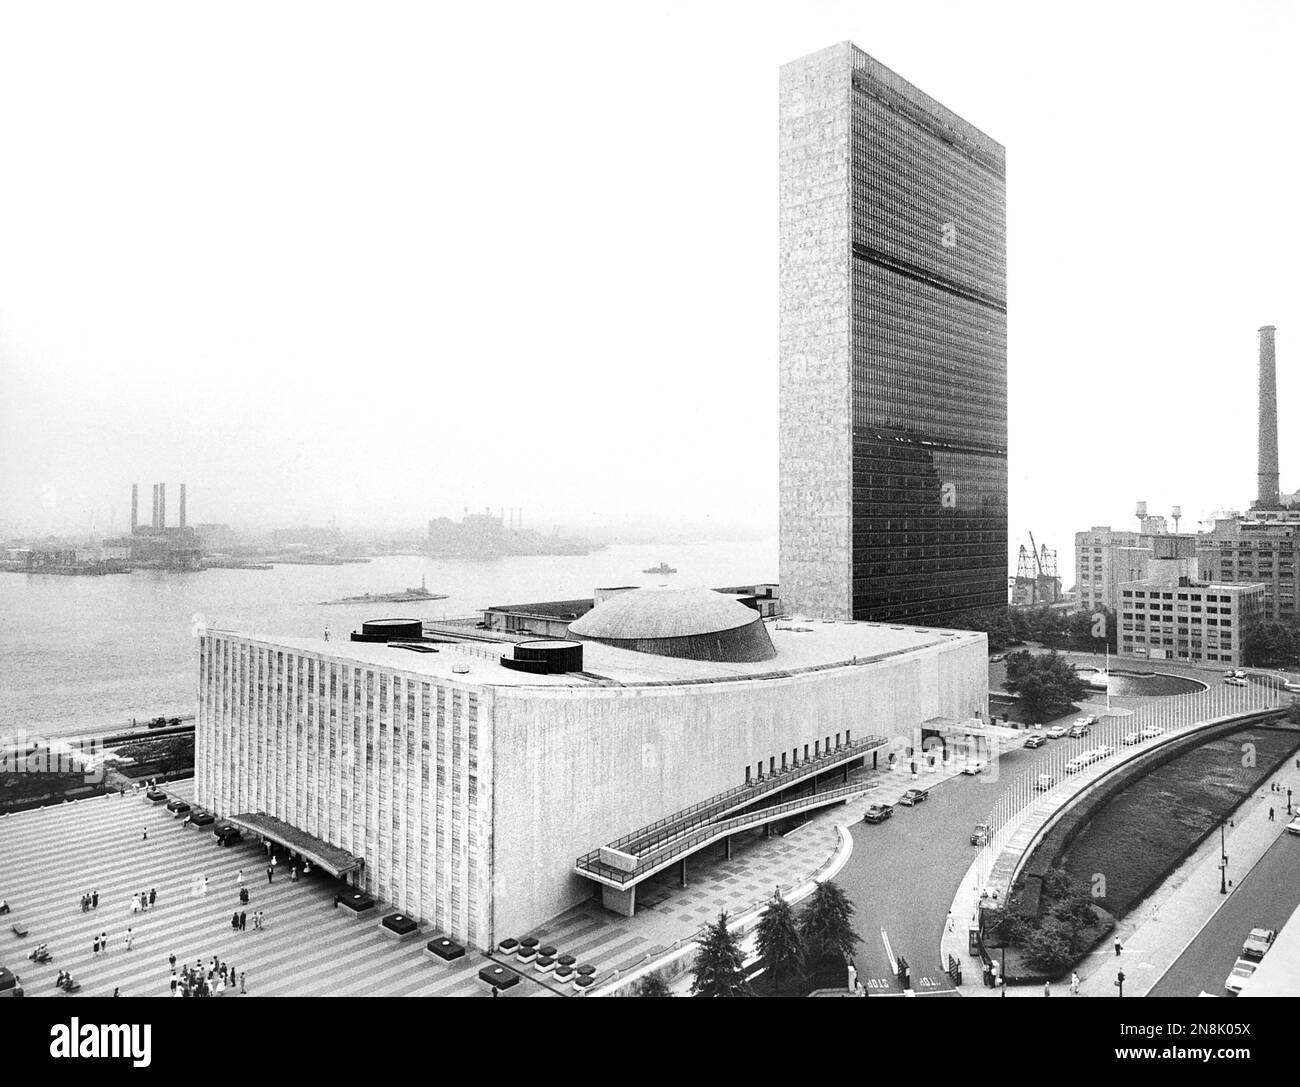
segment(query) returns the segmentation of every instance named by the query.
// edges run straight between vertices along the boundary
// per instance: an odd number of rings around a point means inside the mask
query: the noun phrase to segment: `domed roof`
[[[703,587],[651,587],[625,591],[610,597],[569,625],[570,635],[603,640],[638,640],[682,638],[733,630],[761,621],[759,614],[735,599]]]

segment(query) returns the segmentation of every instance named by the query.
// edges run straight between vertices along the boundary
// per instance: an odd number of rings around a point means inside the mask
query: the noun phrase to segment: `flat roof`
[[[983,633],[868,622],[788,620],[766,620],[765,625],[778,654],[774,659],[752,662],[701,661],[642,653],[584,640],[584,673],[541,675],[508,670],[498,662],[512,643],[467,640],[423,643],[439,651],[418,653],[382,643],[327,641],[320,639],[212,630],[213,634],[225,634],[264,645],[454,682],[497,687],[589,687],[609,684],[642,685],[697,683],[767,677],[839,667],[869,665],[933,647],[983,641]]]

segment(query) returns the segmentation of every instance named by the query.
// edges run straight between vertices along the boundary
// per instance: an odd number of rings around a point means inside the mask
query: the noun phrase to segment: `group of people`
[[[102,951],[107,953],[108,947],[108,942],[107,933],[103,932],[98,936],[94,937],[93,944],[93,955],[97,957]]]
[[[233,931],[246,931],[248,917],[247,911],[237,911],[232,914],[231,925]],[[264,926],[264,911],[255,911],[252,916],[253,930],[261,930]],[[241,897],[247,893],[241,890]]]
[[[155,888],[146,893],[142,891],[133,895],[131,902],[131,913],[136,913],[141,912],[147,908],[155,906],[157,894]]]
[[[81,987],[74,979],[70,972],[60,970],[56,978],[56,987],[68,992],[74,992]]]
[[[99,898],[99,893],[97,889],[92,892],[83,894],[80,904],[82,912],[87,912],[92,909],[97,909]]]
[[[235,972],[233,966],[219,961],[215,956],[205,969],[201,960],[196,960],[194,967],[182,965],[178,975],[174,953],[168,958],[171,966],[170,988],[172,997],[204,997],[221,996],[229,989],[233,990],[237,984],[240,994],[246,993],[245,972]]]

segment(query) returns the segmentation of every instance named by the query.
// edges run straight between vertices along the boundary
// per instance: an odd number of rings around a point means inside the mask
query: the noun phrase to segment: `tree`
[[[757,926],[757,950],[772,981],[773,993],[778,989],[781,977],[796,977],[802,970],[805,958],[804,945],[793,910],[777,889]]]
[[[647,975],[642,982],[637,993],[638,997],[657,998],[670,998],[672,994],[667,984],[658,972]]]
[[[1026,958],[1034,965],[1053,974],[1071,964],[1076,959],[1073,947],[1073,933],[1069,925],[1055,918],[1047,918],[1026,938],[1023,950]]]
[[[852,926],[853,905],[836,884],[828,881],[819,884],[802,910],[799,921],[800,932],[808,958],[814,960],[838,959],[847,960],[852,954],[854,946],[861,941]]]
[[[1009,655],[1007,662],[1007,670],[1004,685],[1007,691],[1018,696],[1023,715],[1032,723],[1039,723],[1057,715],[1075,701],[1082,699],[1088,687],[1066,660],[1054,652],[1037,655],[1022,651]]]
[[[1242,643],[1242,662],[1249,667],[1279,666],[1294,663],[1300,659],[1300,632],[1294,624],[1269,620],[1262,620],[1250,624],[1244,632]]]
[[[729,931],[727,913],[723,909],[715,923],[706,926],[700,949],[696,957],[691,995],[710,997],[735,997],[752,995],[745,976],[744,959],[738,939]]]
[[[1300,724],[1300,699],[1293,698],[1287,711],[1287,720],[1291,723]]]

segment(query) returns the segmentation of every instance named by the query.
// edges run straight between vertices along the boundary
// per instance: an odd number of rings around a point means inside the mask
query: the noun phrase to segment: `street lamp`
[[[1221,860],[1220,864],[1221,878],[1221,883],[1220,894],[1227,895],[1226,876],[1227,857],[1226,852],[1224,824],[1221,821]]]
[[[1117,973],[1115,984],[1119,991],[1118,994],[1121,999],[1123,995],[1123,986],[1125,979],[1124,973],[1121,968]]]

